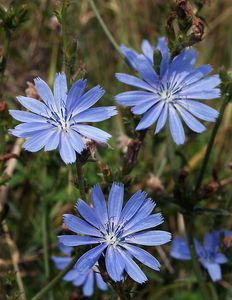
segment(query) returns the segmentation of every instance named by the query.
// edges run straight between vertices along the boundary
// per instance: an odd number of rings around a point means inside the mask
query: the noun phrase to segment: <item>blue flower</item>
[[[190,129],[199,133],[203,132],[206,128],[195,117],[205,121],[214,122],[218,116],[218,112],[214,109],[198,101],[202,99],[208,100],[220,97],[220,90],[216,87],[221,83],[218,75],[206,77],[212,70],[211,66],[205,65],[195,68],[193,67],[197,57],[197,52],[190,48],[185,49],[178,55],[171,60],[169,50],[165,38],[160,38],[156,49],[146,40],[143,41],[141,47],[144,54],[139,54],[133,50],[121,45],[121,51],[127,60],[143,79],[123,73],[117,73],[116,78],[121,82],[143,90],[128,91],[117,95],[115,99],[120,105],[133,107],[132,112],[136,115],[144,115],[135,130],[145,130],[157,121],[155,133],[159,133],[166,123],[168,118],[170,131],[176,144],[183,144],[185,139],[184,131],[180,116]],[[155,70],[153,58],[154,50],[160,51],[162,59],[161,59],[159,75]]]
[[[81,274],[75,269],[74,268],[69,271],[63,278],[65,281],[72,282],[74,286],[82,286],[83,294],[84,296],[89,297],[93,295],[94,289],[94,277],[97,285],[100,290],[105,291],[107,290],[107,286],[105,282],[103,280],[97,267],[98,266],[94,266],[93,268],[89,270],[86,274]],[[62,270],[72,261],[72,257],[70,257],[71,253],[73,249],[72,247],[67,247],[61,244],[60,243],[59,247],[62,252],[68,256],[59,257],[57,256],[52,256],[52,259],[55,264],[57,269]]]
[[[97,122],[105,120],[118,113],[114,106],[91,108],[103,95],[104,91],[99,85],[84,93],[87,81],[83,79],[76,81],[68,92],[67,89],[66,75],[62,73],[55,74],[54,85],[54,95],[46,83],[42,79],[38,78],[34,80],[36,88],[43,102],[37,100],[32,98],[20,96],[16,98],[28,111],[10,110],[11,116],[22,123],[9,132],[18,137],[27,139],[23,146],[27,151],[36,152],[40,150],[44,147],[44,151],[49,151],[54,150],[58,147],[61,158],[67,164],[75,162],[76,158],[76,153],[80,154],[85,148],[83,137],[96,141],[98,143],[106,143],[111,135],[95,127],[85,124],[87,122]]]
[[[102,191],[99,185],[94,186],[91,197],[93,208],[87,205],[83,200],[79,200],[76,205],[76,208],[82,218],[69,214],[64,214],[64,224],[76,234],[59,236],[60,242],[67,246],[98,245],[88,251],[80,257],[75,266],[76,270],[81,273],[85,273],[94,266],[102,254],[104,253],[106,269],[110,277],[115,281],[121,281],[124,271],[134,280],[139,283],[145,282],[147,278],[140,268],[133,259],[133,258],[153,269],[158,271],[160,267],[159,261],[146,251],[132,244],[152,246],[162,245],[170,241],[171,237],[171,233],[164,231],[152,230],[148,230],[163,223],[163,219],[161,213],[151,214],[156,204],[149,198],[147,200],[145,192],[140,191],[136,192],[123,207],[124,187],[122,184],[113,183],[110,191],[107,205]]]
[[[226,263],[227,259],[225,255],[219,252],[220,235],[220,231],[215,231],[205,235],[203,245],[203,247],[196,239],[194,240],[196,252],[199,260],[201,264],[208,272],[212,280],[215,281],[219,280],[222,278],[220,265]],[[187,242],[184,238],[176,237],[173,241],[170,253],[172,257],[181,260],[190,260],[191,258],[189,247]]]

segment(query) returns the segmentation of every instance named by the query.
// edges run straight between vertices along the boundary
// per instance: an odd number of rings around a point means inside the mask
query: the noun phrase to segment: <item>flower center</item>
[[[174,97],[172,93],[173,92],[171,92],[167,90],[163,90],[160,94],[160,95],[162,99],[163,100],[169,103],[170,101],[171,103],[174,99]]]
[[[105,240],[108,245],[114,245],[116,246],[119,242],[118,238],[117,237],[114,232],[111,232],[105,235]]]
[[[70,120],[71,120],[71,116],[70,118],[67,118],[65,114],[63,109],[61,109],[60,113],[54,112],[56,111],[51,111],[51,114],[48,120],[48,124],[49,123],[59,128],[63,131],[67,132],[72,124]]]
[[[70,126],[69,122],[64,119],[60,119],[60,127],[62,130],[67,132],[70,127]]]

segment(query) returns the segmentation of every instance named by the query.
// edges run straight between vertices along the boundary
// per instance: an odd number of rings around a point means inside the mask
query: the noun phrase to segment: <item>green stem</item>
[[[48,208],[48,204],[46,203],[46,199],[42,199],[43,201],[43,210],[42,223],[43,241],[44,259],[44,264],[45,276],[48,283],[49,280],[51,275],[50,268],[50,263],[49,244],[49,236],[48,231],[49,233],[48,223],[49,213]],[[52,289],[49,293],[49,299],[52,300],[53,298],[53,296]]]
[[[62,3],[62,12],[61,16],[62,18],[61,23],[62,29],[63,47],[63,69],[66,74],[68,87],[70,84],[70,72],[68,64],[67,54],[68,46],[68,40],[66,24],[67,14],[68,1],[67,0],[63,0]]]
[[[77,157],[76,164],[77,177],[78,183],[78,188],[80,192],[80,197],[81,195],[82,200],[86,200],[85,187],[83,173],[83,165],[79,159]]]
[[[54,288],[57,283],[72,269],[78,259],[79,254],[78,256],[75,256],[68,266],[60,272],[58,273],[56,277],[49,282],[46,286],[33,297],[32,300],[38,300],[42,298],[45,295],[53,288]]]
[[[202,165],[200,170],[199,175],[196,182],[195,191],[196,192],[200,189],[204,176],[208,163],[215,139],[217,133],[223,117],[225,110],[226,107],[229,102],[229,100],[228,96],[224,96],[223,102],[220,109],[219,116],[214,126],[209,142],[207,148]]]
[[[42,223],[43,241],[44,259],[44,263],[45,275],[47,279],[49,279],[50,273],[49,261],[48,240],[48,213],[47,204],[44,202],[47,200],[43,199],[43,210]]]
[[[95,14],[97,19],[98,19],[99,23],[106,35],[109,40],[115,49],[119,54],[121,57],[122,55],[120,48],[118,44],[114,38],[106,25],[99,12],[94,1],[95,0],[89,0],[90,5]]]
[[[54,76],[56,72],[57,63],[58,55],[59,45],[59,41],[54,37],[52,45],[51,54],[50,64],[49,71],[48,82],[50,86],[52,86],[54,78]]]
[[[211,281],[208,285],[209,285],[209,289],[211,293],[211,299],[214,300],[218,300],[218,296],[214,285],[213,285]]]
[[[202,297],[203,300],[210,299],[203,275],[201,269],[201,267],[198,260],[196,250],[195,248],[193,234],[192,235],[193,228],[192,223],[191,216],[186,217],[185,215],[185,223],[187,227],[187,237],[189,245],[191,255],[192,259],[193,270],[194,270],[198,283],[199,287],[201,291]]]

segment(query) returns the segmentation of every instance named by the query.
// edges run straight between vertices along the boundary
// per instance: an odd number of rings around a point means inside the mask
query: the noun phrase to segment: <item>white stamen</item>
[[[114,232],[111,232],[106,235],[105,236],[105,240],[108,245],[114,245],[116,246],[118,244],[119,240],[118,241],[117,237]]]

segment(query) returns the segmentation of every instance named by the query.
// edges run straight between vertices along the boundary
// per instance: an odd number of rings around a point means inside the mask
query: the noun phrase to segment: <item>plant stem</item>
[[[191,255],[192,259],[192,263],[195,274],[201,291],[202,297],[203,300],[205,300],[210,299],[203,275],[201,269],[201,267],[198,260],[196,251],[194,243],[194,239],[192,233],[193,230],[192,225],[193,225],[192,220],[192,216],[185,216],[185,222],[187,229],[187,237],[189,245]]]
[[[122,55],[120,48],[118,44],[114,38],[106,25],[99,12],[94,1],[95,0],[89,0],[90,5],[95,14],[97,19],[98,19],[99,23],[106,35],[109,40],[115,49],[119,54],[121,57]]]
[[[83,165],[80,160],[81,159],[77,158],[76,163],[77,178],[78,182],[78,188],[80,192],[80,197],[81,195],[82,200],[86,200],[85,187],[83,173]]]
[[[48,283],[49,280],[51,275],[50,268],[50,263],[49,246],[49,234],[48,221],[49,217],[48,204],[46,203],[46,199],[42,199],[43,201],[43,208],[42,225],[43,241],[44,259],[44,264],[45,276]],[[49,299],[51,300],[53,299],[53,295],[52,290],[50,290],[49,295]]]
[[[33,297],[32,300],[38,300],[40,299],[50,291],[60,280],[61,279],[72,269],[78,259],[79,254],[78,256],[75,256],[68,266],[60,272],[58,273],[56,277],[49,282],[46,286]]]
[[[19,262],[19,252],[16,245],[12,239],[11,239],[7,223],[4,221],[2,224],[3,230],[5,234],[5,238],[7,245],[8,245],[12,261],[13,267],[15,272],[16,280],[18,286],[19,292],[19,300],[26,300],[26,295],[23,282],[22,280],[21,273],[19,267],[18,260]]]
[[[224,97],[223,102],[221,106],[218,119],[217,119],[215,124],[209,141],[204,158],[199,174],[199,175],[196,182],[195,191],[196,192],[200,189],[204,176],[207,166],[213,146],[215,139],[217,133],[223,117],[225,110],[226,107],[229,102],[229,99],[227,95],[225,96]]]
[[[211,299],[214,300],[218,300],[218,296],[214,285],[213,285],[211,281],[208,285],[209,285],[209,289],[211,293]]]
[[[70,75],[68,63],[67,57],[68,41],[66,25],[66,21],[67,13],[68,2],[67,0],[63,0],[62,3],[62,8],[61,19],[62,17],[61,23],[62,29],[63,47],[63,69],[66,74],[68,87],[69,87],[70,83]]]

